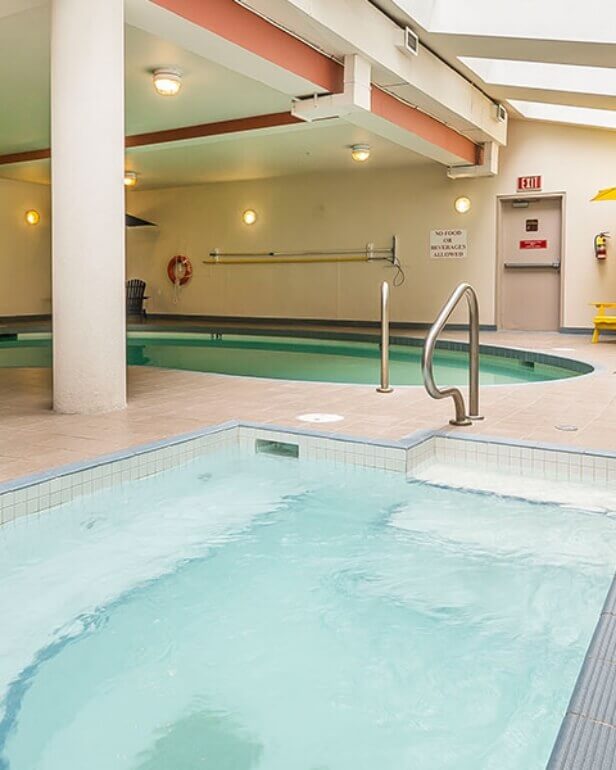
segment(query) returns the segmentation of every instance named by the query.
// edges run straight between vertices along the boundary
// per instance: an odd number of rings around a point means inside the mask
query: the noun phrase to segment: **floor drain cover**
[[[297,419],[304,422],[317,423],[332,423],[344,420],[343,416],[335,414],[321,413],[310,413],[306,414],[298,415]]]
[[[573,432],[578,430],[578,427],[573,425],[557,425],[554,427],[558,430],[568,432]]]

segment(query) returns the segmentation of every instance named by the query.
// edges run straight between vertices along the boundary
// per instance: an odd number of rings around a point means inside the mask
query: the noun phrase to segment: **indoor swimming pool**
[[[128,332],[127,356],[129,365],[150,366],[234,375],[294,380],[366,384],[377,384],[379,380],[379,349],[377,341],[369,340],[281,336],[272,334],[171,332]],[[492,348],[490,353],[482,353],[480,361],[480,380],[483,385],[537,382],[568,378],[593,371],[591,366],[577,361],[516,351]],[[30,333],[0,340],[0,367],[51,367],[51,336],[44,333]],[[420,344],[392,344],[390,350],[391,381],[394,386],[422,384]],[[445,385],[465,385],[468,375],[468,356],[465,350],[437,348],[434,364],[437,381]]]
[[[403,474],[239,453],[233,450],[97,493],[0,528],[0,612],[11,619],[0,636],[0,769],[5,770],[83,770],[85,757],[88,770],[164,770],[199,767],[208,770],[386,770],[542,770],[546,764],[613,573],[616,519],[574,509],[442,488],[407,480]]]

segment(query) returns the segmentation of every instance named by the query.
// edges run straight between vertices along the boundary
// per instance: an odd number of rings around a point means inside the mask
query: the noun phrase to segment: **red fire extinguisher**
[[[601,232],[594,237],[594,251],[596,259],[605,259],[607,255],[607,242],[610,235],[606,232]]]

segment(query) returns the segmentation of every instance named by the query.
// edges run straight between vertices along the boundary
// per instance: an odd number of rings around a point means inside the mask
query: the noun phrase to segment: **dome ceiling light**
[[[370,158],[371,152],[370,146],[366,144],[356,144],[351,147],[351,155],[353,160],[360,163],[367,161]]]
[[[162,96],[173,96],[177,95],[181,88],[182,84],[182,72],[176,68],[159,68],[153,71],[153,80],[154,86],[158,94]]]

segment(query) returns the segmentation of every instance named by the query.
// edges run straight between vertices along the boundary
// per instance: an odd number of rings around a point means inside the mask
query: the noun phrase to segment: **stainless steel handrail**
[[[560,262],[546,262],[542,263],[524,262],[505,262],[504,267],[508,269],[560,269]]]
[[[450,424],[458,426],[466,426],[471,424],[473,420],[483,419],[479,414],[479,311],[477,295],[472,286],[467,283],[461,283],[453,292],[439,313],[426,338],[422,354],[422,374],[425,388],[431,397],[437,399],[452,397],[455,407],[455,419],[450,420]],[[433,369],[433,357],[437,339],[451,315],[463,296],[466,296],[469,310],[469,413],[466,412],[464,398],[459,388],[453,387],[440,389],[435,383]]]
[[[389,285],[385,280],[381,285],[381,319],[380,364],[380,385],[377,389],[377,392],[384,393],[390,393],[394,389],[390,386],[389,375],[389,333],[390,311],[390,298]]]
[[[216,261],[222,258],[252,259],[257,258],[276,258],[282,261],[286,258],[308,259],[312,257],[330,257],[359,256],[369,261],[387,261],[395,266],[398,262],[398,238],[394,234],[391,247],[377,247],[371,242],[366,244],[364,248],[297,251],[279,251],[225,252],[217,248],[209,252],[209,257]],[[207,260],[205,264],[211,264]]]

